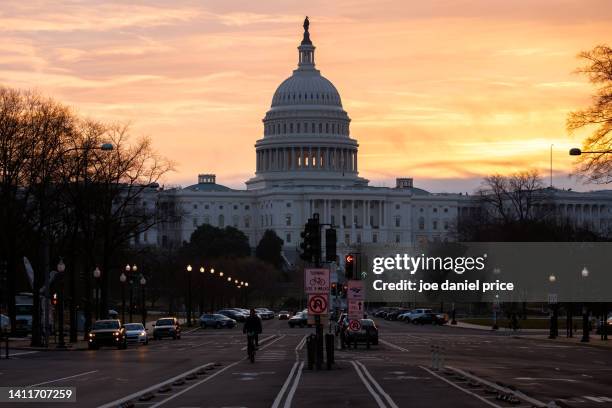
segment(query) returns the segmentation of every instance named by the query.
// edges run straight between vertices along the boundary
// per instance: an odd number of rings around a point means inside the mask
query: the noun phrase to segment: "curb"
[[[589,347],[607,350],[612,350],[612,341],[610,341],[610,346],[600,344],[596,344],[589,342],[588,343],[578,342],[559,341],[555,339],[541,338],[537,338],[525,336],[512,336],[513,338],[518,339],[523,339],[535,341],[540,341],[552,343],[560,345],[569,345]]]

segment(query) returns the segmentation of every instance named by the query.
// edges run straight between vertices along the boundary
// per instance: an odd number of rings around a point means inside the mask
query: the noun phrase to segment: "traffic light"
[[[355,258],[353,254],[347,254],[345,257],[345,276],[347,280],[353,279],[354,274],[354,270]]]
[[[57,293],[53,293],[52,296],[52,305],[56,306],[58,301],[58,297]]]
[[[301,235],[303,240],[300,246],[302,250],[301,259],[308,262],[313,262],[318,264],[320,261],[321,244],[320,227],[318,217],[309,218]]]
[[[336,262],[336,246],[337,240],[336,231],[333,227],[326,230],[326,262]]]
[[[334,296],[338,295],[337,294],[337,283],[333,282],[331,284],[331,294]]]

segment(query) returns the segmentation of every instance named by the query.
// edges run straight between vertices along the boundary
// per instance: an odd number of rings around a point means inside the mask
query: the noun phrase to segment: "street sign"
[[[328,269],[324,269],[304,269],[305,274],[304,291],[309,294],[328,294],[330,290],[330,274]]]
[[[347,299],[350,300],[361,301],[363,302],[365,298],[365,294],[364,281],[356,280],[348,280]]]
[[[329,299],[328,294],[311,294],[308,298],[308,313],[314,315],[318,315],[327,314],[329,310]]]
[[[319,316],[320,320],[319,319],[320,323],[323,327],[326,327],[329,323],[329,318],[327,314],[323,315],[316,315],[308,314],[308,318],[307,323],[308,325],[312,325],[316,324],[316,316]]]
[[[362,319],[364,314],[363,306],[363,302],[362,301],[354,300],[349,300],[348,303],[348,315],[349,319]]]
[[[354,319],[349,321],[349,330],[354,331],[359,331],[361,328],[361,324],[359,320],[356,320]]]

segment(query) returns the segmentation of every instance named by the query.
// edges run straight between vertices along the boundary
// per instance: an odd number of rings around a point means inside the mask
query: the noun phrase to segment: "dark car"
[[[274,319],[275,315],[274,312],[266,308],[256,308],[256,313],[261,316],[261,318],[265,320]]]
[[[120,321],[116,319],[110,319],[108,320],[99,320],[95,322],[92,329],[88,334],[88,348],[94,350],[102,346],[106,346],[117,347],[117,349],[123,349],[127,348],[127,339],[125,334],[125,330],[121,325]]]
[[[170,337],[175,340],[181,338],[181,328],[177,318],[172,317],[158,319],[154,325],[153,336],[154,340],[158,340],[166,337]]]
[[[204,314],[199,317],[200,327],[203,328],[208,328],[210,327],[219,329],[222,328],[232,328],[236,326],[236,320],[233,319],[221,314]]]
[[[307,313],[302,312],[298,312],[292,317],[288,320],[288,323],[291,328],[298,327],[306,327],[306,326],[310,327],[310,325],[308,325],[308,318]]]
[[[246,320],[246,316],[243,313],[233,309],[225,309],[215,312],[218,314],[220,314],[237,321],[239,322],[243,322]]]
[[[437,324],[441,325],[445,324],[448,320],[443,313],[439,313],[428,312],[426,313],[422,313],[418,315],[411,319],[411,322],[415,324]]]
[[[365,343],[369,340],[370,344],[377,345],[378,343],[378,329],[373,320],[369,319],[360,319],[361,327],[360,331],[354,331],[347,328],[349,327],[345,327],[345,340],[348,344]]]
[[[387,320],[389,320],[393,321],[398,320],[398,316],[410,311],[410,309],[400,308],[401,309],[397,309],[387,312],[384,318]]]

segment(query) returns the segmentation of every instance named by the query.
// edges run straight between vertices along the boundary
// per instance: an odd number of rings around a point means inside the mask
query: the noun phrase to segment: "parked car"
[[[447,313],[435,313],[436,319],[436,324],[442,325],[446,324],[449,320],[449,317]]]
[[[181,338],[181,328],[177,318],[172,317],[158,319],[154,325],[153,338],[156,340],[162,339],[164,337],[170,337],[175,340]]]
[[[438,324],[442,325],[446,323],[443,318],[440,317],[440,314],[432,313],[423,313],[411,318],[412,323],[424,325],[425,324]]]
[[[262,319],[266,320],[270,319],[274,319],[275,315],[274,312],[266,308],[255,308],[256,312]]]
[[[401,308],[392,311],[386,314],[385,319],[388,320],[399,320],[398,317],[403,314],[410,311],[410,309]]]
[[[430,309],[420,308],[416,309],[415,309],[410,312],[405,316],[404,321],[408,323],[413,322],[414,324],[414,320],[428,313],[432,313],[434,312]]]
[[[117,347],[117,349],[123,349],[127,348],[127,339],[125,334],[125,330],[121,325],[120,321],[116,319],[110,319],[106,320],[99,320],[95,322],[92,329],[88,334],[88,348],[93,350],[97,349],[101,346],[106,346]]]
[[[220,314],[230,318],[239,322],[243,322],[246,320],[246,316],[241,312],[237,310],[233,309],[223,309],[216,312],[218,314]]]
[[[16,314],[16,323],[15,332],[19,334],[24,335],[30,333],[32,329],[32,320],[33,304],[15,304]]]
[[[360,331],[353,331],[345,327],[345,340],[348,344],[363,343],[367,343],[368,339],[371,345],[378,345],[378,329],[375,323],[372,319],[360,319],[361,327]]]
[[[125,332],[126,338],[128,343],[135,343],[139,344],[148,345],[149,340],[148,339],[148,335],[146,330],[144,326],[140,323],[130,323],[124,325]]]
[[[302,312],[298,312],[297,314],[292,317],[288,320],[288,323],[291,328],[298,327],[307,327],[305,326],[311,327],[308,323],[308,317],[307,313]]]
[[[407,310],[397,316],[397,320],[400,321],[405,321],[413,311],[414,310]]]
[[[0,314],[0,331],[6,332],[10,331],[10,318],[7,316],[3,314]]]
[[[232,328],[236,326],[236,320],[228,317],[222,314],[202,314],[199,319],[200,327],[203,328],[208,328],[210,327],[219,329],[222,328]]]
[[[278,314],[278,319],[281,320],[288,320],[290,317],[290,313],[287,311],[280,311]]]

